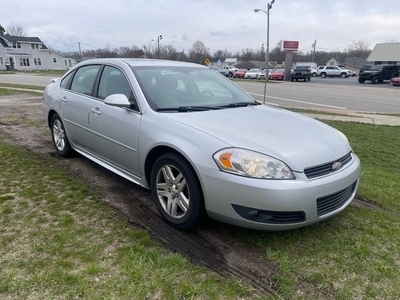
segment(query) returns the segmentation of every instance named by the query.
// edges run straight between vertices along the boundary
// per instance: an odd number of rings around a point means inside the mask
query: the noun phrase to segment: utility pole
[[[158,60],[160,57],[160,47],[159,43],[160,45],[160,40],[163,38],[162,35],[159,35],[157,38],[157,56]]]
[[[312,62],[314,62],[315,57],[316,45],[316,41],[315,39],[313,46],[312,44],[313,48]]]
[[[256,13],[260,11],[264,12],[266,14],[267,20],[267,29],[266,27],[267,32],[266,51],[265,56],[266,70],[266,74],[265,78],[264,87],[263,104],[265,104],[266,100],[267,86],[267,82],[269,79],[269,74],[268,76],[269,70],[269,33],[270,29],[269,20],[269,14],[273,4],[274,4],[275,0],[273,0],[269,3],[267,3],[267,10],[259,9],[254,9],[255,14]]]
[[[80,57],[82,57],[81,47],[81,43],[79,41],[78,43],[79,53]]]

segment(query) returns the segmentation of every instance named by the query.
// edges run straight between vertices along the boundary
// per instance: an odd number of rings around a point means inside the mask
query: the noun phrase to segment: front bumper
[[[283,230],[303,227],[326,219],[340,212],[351,203],[357,191],[361,169],[360,162],[357,156],[352,153],[353,161],[338,172],[322,177],[310,180],[302,173],[295,173],[296,180],[263,180],[233,175],[217,170],[199,167],[203,187],[207,211],[210,217],[224,222],[243,227],[262,230]],[[321,210],[321,205],[317,206],[317,201],[324,200],[341,196],[341,201],[332,206],[330,210]],[[268,221],[268,214],[274,214],[279,217]],[[291,217],[292,222],[287,222],[287,216]],[[299,219],[293,219],[291,215],[296,215]],[[262,213],[260,219],[255,215]]]

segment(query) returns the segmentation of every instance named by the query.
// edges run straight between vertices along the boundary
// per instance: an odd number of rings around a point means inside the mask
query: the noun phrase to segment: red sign
[[[282,50],[285,51],[297,51],[299,47],[299,42],[297,41],[283,41]]]

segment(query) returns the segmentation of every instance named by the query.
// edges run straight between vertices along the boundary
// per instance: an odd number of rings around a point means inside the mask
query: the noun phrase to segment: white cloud
[[[159,43],[172,44],[178,49],[188,50],[194,41],[201,40],[212,51],[220,50],[237,51],[247,48],[259,49],[266,40],[266,14],[261,12],[256,14],[252,11],[256,8],[265,9],[266,0],[245,1],[241,0],[218,1],[212,0],[117,0],[110,1],[102,0],[71,0],[67,3],[63,2],[43,0],[14,0],[2,3],[2,13],[1,26],[6,27],[12,23],[21,23],[30,36],[39,36],[46,44],[61,51],[78,50],[78,42],[86,49],[105,47],[108,43],[111,48],[136,45],[140,47],[148,44],[162,34],[164,39]],[[270,13],[270,48],[274,47],[281,39],[300,40],[300,48],[306,51],[311,50],[311,45],[317,38],[317,48],[322,50],[347,48],[352,40],[365,40],[370,42],[372,47],[376,43],[394,39],[400,41],[400,35],[398,31],[400,4],[399,0],[384,0],[379,2],[371,0],[302,0],[276,0]]]

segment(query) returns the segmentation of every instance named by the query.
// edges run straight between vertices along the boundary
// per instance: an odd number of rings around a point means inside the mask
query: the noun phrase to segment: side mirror
[[[131,104],[125,94],[112,94],[105,98],[104,103],[111,106],[123,107],[127,107],[127,108],[131,107]]]
[[[60,80],[60,78],[53,78],[50,80],[53,84],[54,83]]]

